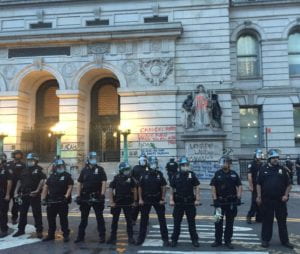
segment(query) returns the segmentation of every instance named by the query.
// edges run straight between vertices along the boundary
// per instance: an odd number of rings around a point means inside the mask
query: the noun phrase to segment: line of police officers
[[[115,244],[117,240],[117,232],[119,217],[122,209],[126,218],[128,239],[129,244],[142,245],[146,237],[149,216],[152,206],[156,211],[159,223],[163,246],[176,247],[180,233],[181,221],[186,214],[191,240],[193,246],[199,247],[198,236],[196,229],[195,218],[197,213],[196,207],[200,205],[200,183],[194,172],[190,170],[188,158],[182,157],[179,161],[179,166],[172,158],[166,167],[170,184],[170,204],[173,208],[174,228],[170,243],[165,215],[166,193],[167,182],[159,168],[157,158],[140,155],[139,164],[132,169],[126,161],[119,164],[119,172],[109,185],[109,195],[112,218],[110,239],[106,243]],[[55,240],[56,222],[56,217],[59,216],[65,242],[69,242],[68,207],[71,202],[71,195],[74,182],[70,174],[66,172],[66,164],[58,157],[54,162],[52,172],[47,180],[42,168],[38,164],[39,160],[37,155],[33,153],[28,154],[26,158],[26,165],[21,162],[23,155],[21,151],[14,151],[12,162],[8,162],[5,154],[0,154],[0,221],[1,237],[8,236],[8,209],[10,200],[14,198],[12,213],[12,220],[15,224],[20,212],[18,230],[12,237],[17,237],[25,234],[28,210],[31,205],[35,224],[37,237],[41,239],[43,230],[41,205],[47,206],[48,234],[42,241]],[[262,247],[268,247],[271,240],[274,214],[278,222],[280,239],[283,246],[293,248],[289,241],[286,222],[287,216],[287,203],[291,186],[289,171],[278,163],[279,155],[276,150],[270,150],[268,154],[268,161],[265,165],[261,163],[262,151],[257,149],[253,163],[249,164],[249,187],[252,192],[251,208],[247,216],[247,222],[251,224],[251,217],[256,216],[256,221],[262,221]],[[229,249],[233,249],[232,241],[234,219],[237,214],[237,207],[241,205],[242,185],[239,175],[231,169],[232,159],[228,156],[223,156],[220,161],[220,168],[211,180],[212,197],[215,210],[215,240],[211,246],[216,247],[221,246],[224,234],[224,243]],[[96,217],[100,243],[105,243],[106,228],[103,215],[107,178],[104,169],[97,164],[97,156],[96,152],[90,152],[85,166],[82,170],[78,179],[78,188],[76,202],[80,207],[81,217],[76,243],[84,241],[90,209],[94,209]],[[137,239],[133,239],[133,226],[139,212],[141,213],[140,228]],[[223,234],[223,221],[226,217],[225,229]]]

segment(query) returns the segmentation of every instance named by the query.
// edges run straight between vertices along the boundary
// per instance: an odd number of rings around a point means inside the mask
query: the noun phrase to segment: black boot
[[[290,249],[294,249],[294,247],[290,242],[287,242],[282,244],[285,248],[286,247]]]
[[[234,247],[231,242],[227,242],[226,244],[225,242],[225,246],[229,249],[234,249]]]
[[[198,240],[196,239],[192,241],[192,245],[195,247],[199,247],[200,246]]]
[[[112,236],[111,236],[107,242],[105,243],[115,245],[116,243],[116,237]]]
[[[8,236],[8,233],[9,232],[5,231],[0,234],[0,238],[4,238],[4,237]]]
[[[25,232],[24,231],[20,231],[20,230],[16,232],[13,236],[13,237],[17,237],[25,234]]]
[[[266,241],[262,241],[261,246],[261,247],[266,248],[270,247],[269,246],[269,243]]]
[[[223,243],[219,242],[216,241],[212,243],[211,246],[212,247],[218,247],[222,245],[222,244]]]
[[[246,217],[247,224],[252,224],[251,217]]]
[[[77,237],[77,239],[73,242],[76,243],[84,242],[84,238],[82,237]]]
[[[177,241],[173,240],[172,241],[170,246],[172,247],[176,247],[177,245]]]
[[[43,242],[55,240],[55,239],[54,235],[49,235],[48,233],[48,236],[42,240]]]
[[[133,237],[129,237],[128,239],[128,243],[131,245],[135,245],[135,241]]]
[[[68,235],[66,236],[64,236],[63,241],[66,243],[70,241],[70,239]]]

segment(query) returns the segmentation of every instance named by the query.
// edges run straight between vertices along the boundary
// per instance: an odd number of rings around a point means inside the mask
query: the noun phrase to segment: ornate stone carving
[[[15,75],[17,72],[17,70],[15,66],[13,65],[7,65],[3,67],[3,72],[2,70],[3,76],[4,76],[6,80],[12,80],[15,76]]]
[[[145,79],[149,81],[152,85],[157,86],[161,85],[173,71],[173,59],[169,58],[170,59],[166,59],[158,58],[159,59],[141,60],[140,61],[140,72],[145,78]]]
[[[117,46],[117,53],[123,54],[126,53],[126,43],[118,43]]]
[[[8,50],[4,48],[0,48],[0,58],[7,58],[8,56]]]
[[[37,15],[38,22],[43,22],[44,18],[44,11],[42,10],[37,10],[36,13],[36,17]]]
[[[87,49],[86,45],[72,45],[71,48],[71,55],[74,56],[83,56],[87,55]]]
[[[159,14],[159,5],[160,4],[156,3],[152,5],[153,16],[158,16]]]
[[[40,57],[35,57],[33,61],[33,64],[36,69],[41,71],[43,68],[43,61],[44,61],[43,57],[38,56]]]
[[[88,45],[88,54],[105,54],[110,52],[110,44],[108,43],[96,43],[98,44],[94,44]]]
[[[76,66],[72,61],[71,63],[67,63],[63,65],[61,70],[63,75],[63,76],[68,78],[73,76],[73,75],[76,71],[77,70]]]
[[[99,8],[95,8],[94,11],[94,15],[96,19],[100,19],[101,15],[101,7],[97,7]]]
[[[154,52],[160,52],[162,48],[162,41],[160,40],[155,40],[151,41],[151,51]]]
[[[249,20],[245,20],[247,21],[244,21],[244,25],[246,26],[250,26],[252,23],[253,22]]]
[[[129,61],[125,62],[122,66],[122,70],[124,74],[128,75],[132,75],[136,73],[138,68],[137,64],[133,61]]]
[[[104,57],[102,54],[95,54],[94,56],[94,60],[97,68],[101,68],[103,67],[103,63]]]

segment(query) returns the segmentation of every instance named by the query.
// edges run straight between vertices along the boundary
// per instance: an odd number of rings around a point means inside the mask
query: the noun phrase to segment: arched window
[[[298,30],[293,32],[289,35],[288,41],[288,45],[289,63],[289,72],[291,76],[300,76],[300,33],[299,28]]]
[[[238,38],[237,45],[237,65],[238,77],[242,79],[249,78],[256,78],[260,77],[260,45],[258,40],[256,36],[249,34],[243,34]]]

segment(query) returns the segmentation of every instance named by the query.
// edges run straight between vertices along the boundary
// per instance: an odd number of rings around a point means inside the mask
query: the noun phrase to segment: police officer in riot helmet
[[[161,235],[163,242],[163,246],[169,246],[168,232],[165,215],[165,201],[166,187],[167,183],[161,171],[159,171],[158,160],[156,157],[153,156],[149,158],[149,169],[141,178],[139,182],[139,204],[141,207],[141,218],[139,234],[136,244],[141,245],[145,240],[151,207],[154,207],[158,217],[160,228]]]
[[[295,163],[296,172],[297,178],[297,184],[300,185],[300,155],[298,155],[298,156]]]
[[[186,157],[181,157],[179,161],[179,172],[175,173],[170,182],[171,189],[170,198],[170,205],[174,207],[173,215],[174,219],[174,230],[171,239],[172,239],[171,246],[176,247],[180,231],[181,224],[184,213],[185,213],[187,218],[191,240],[194,247],[199,247],[198,239],[198,235],[196,231],[195,219],[196,215],[196,208],[200,203],[200,183],[194,172],[190,171],[189,162]]]
[[[12,175],[12,171],[10,170],[6,167],[7,157],[5,153],[1,152],[0,153],[0,228],[1,232],[0,234],[0,238],[6,237],[8,234],[8,224],[7,226],[8,220],[8,212],[9,208],[10,194],[12,186],[12,180],[13,176]]]
[[[148,159],[146,155],[147,154],[141,154],[138,160],[138,165],[135,165],[132,170],[132,176],[136,183],[136,185],[137,187],[140,179],[148,169]],[[133,225],[135,225],[140,211],[140,206],[136,206],[132,208],[132,217]],[[138,194],[138,188],[137,190],[137,196]]]
[[[127,226],[128,244],[134,244],[135,242],[133,238],[133,232],[131,212],[132,212],[132,206],[136,206],[137,200],[137,193],[136,184],[131,174],[131,169],[130,165],[126,162],[121,162],[119,165],[119,173],[115,176],[113,180],[109,185],[110,193],[109,191],[110,197],[111,214],[113,215],[111,229],[111,234],[110,239],[106,242],[109,244],[116,244],[118,223],[121,210],[123,210],[125,217]]]
[[[18,226],[18,231],[12,237],[17,237],[21,235],[25,234],[25,229],[27,222],[27,214],[30,206],[31,206],[35,223],[36,230],[38,238],[42,238],[43,227],[42,223],[41,200],[41,194],[44,183],[46,176],[43,172],[43,170],[38,164],[39,159],[36,153],[29,153],[26,158],[26,167],[20,176],[20,179],[17,184],[15,192],[15,197],[18,198],[20,207],[20,218]]]
[[[290,177],[290,181],[293,186],[293,182],[294,168],[294,164],[291,160],[290,156],[288,155],[287,155],[285,163],[285,166],[288,172]]]
[[[280,240],[283,246],[293,249],[293,245],[289,241],[288,233],[287,228],[287,202],[289,198],[289,193],[292,187],[290,180],[289,175],[287,171],[284,167],[279,164],[279,155],[278,151],[274,149],[270,149],[268,152],[268,163],[265,165],[263,167],[259,174],[257,184],[257,202],[261,207],[263,216],[262,219],[262,230],[261,234],[262,242],[261,246],[265,248],[269,247],[269,241],[271,240],[273,228],[274,212],[277,220]]]
[[[233,249],[234,247],[231,242],[233,231],[234,218],[236,217],[237,213],[237,206],[241,204],[242,184],[239,175],[233,170],[231,170],[232,160],[229,156],[226,155],[221,157],[220,161],[220,165],[221,169],[217,171],[212,179],[210,184],[212,188],[213,205],[217,209],[221,209],[222,216],[219,220],[215,222],[215,242],[210,246],[215,247],[222,246],[223,228],[223,216],[227,217],[226,218],[226,222],[224,236],[225,244],[229,249]]]
[[[248,165],[248,177],[249,189],[251,192],[251,206],[246,218],[248,224],[252,224],[251,219],[254,215],[256,218],[256,222],[261,222],[262,219],[260,209],[257,205],[256,201],[257,195],[257,188],[256,190],[257,178],[258,174],[263,165],[262,161],[263,155],[263,153],[261,149],[256,149],[255,152],[253,161]]]
[[[97,224],[99,235],[99,243],[105,243],[105,231],[106,231],[104,218],[103,213],[105,201],[105,195],[107,178],[106,174],[104,170],[101,166],[97,165],[97,152],[90,152],[88,156],[87,162],[86,166],[82,170],[78,179],[78,195],[76,199],[77,204],[80,205],[81,217],[81,221],[79,226],[77,239],[74,241],[77,243],[84,241],[85,236],[85,232],[91,207],[93,207],[96,216]]]
[[[42,205],[47,205],[48,234],[48,236],[42,240],[45,241],[50,241],[55,239],[56,223],[56,218],[59,214],[62,233],[63,231],[64,242],[69,242],[69,234],[70,232],[68,224],[68,205],[71,201],[71,195],[74,182],[70,174],[66,172],[66,167],[65,162],[61,159],[56,159],[53,164],[53,172],[48,178],[44,186],[42,196]]]
[[[25,163],[22,161],[24,156],[22,151],[20,150],[15,150],[12,154],[12,156],[13,160],[7,163],[7,167],[11,170],[13,174],[12,185],[10,196],[10,197],[13,201],[13,204],[11,208],[12,219],[11,217],[12,223],[13,225],[17,224],[19,209],[19,208],[18,204],[14,198],[14,194],[18,180],[19,180],[21,173],[26,167]]]
[[[177,173],[178,169],[178,165],[176,161],[175,162],[175,158],[170,158],[169,162],[166,165],[166,170],[168,175],[169,181],[170,182],[173,176]]]

